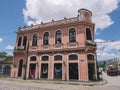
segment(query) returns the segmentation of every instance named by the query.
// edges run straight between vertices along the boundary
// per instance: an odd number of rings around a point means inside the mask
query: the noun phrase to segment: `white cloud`
[[[92,1],[88,0],[26,0],[26,8],[23,9],[24,18],[26,23],[29,25],[32,24],[30,23],[36,24],[40,23],[42,21],[46,22],[46,21],[48,22],[52,20],[52,19],[56,20],[61,19],[65,17],[73,17],[77,16],[77,10],[81,8],[85,8],[91,10],[93,13],[93,21],[96,25],[96,29],[98,29],[98,28],[102,30],[103,29],[110,26],[110,25],[114,23],[114,20],[113,22],[108,14],[113,12],[113,11],[117,9],[118,5],[118,4],[120,1],[120,0],[90,0]]]
[[[14,46],[9,45],[5,48],[8,50],[13,50],[14,48]]]
[[[3,40],[2,37],[1,39],[0,37],[0,44]]]
[[[97,54],[98,60],[104,60],[111,59],[117,57],[119,57],[120,51],[119,53],[120,47],[120,41],[107,41],[100,39],[96,39],[95,42],[99,42],[97,44]]]

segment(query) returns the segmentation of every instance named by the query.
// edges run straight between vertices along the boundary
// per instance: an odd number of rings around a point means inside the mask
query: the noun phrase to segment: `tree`
[[[6,52],[0,52],[0,58],[2,58],[6,60],[8,60],[12,58],[13,57],[9,55],[8,56]]]

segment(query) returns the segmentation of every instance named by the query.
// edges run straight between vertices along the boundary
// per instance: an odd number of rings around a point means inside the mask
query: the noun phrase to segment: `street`
[[[106,90],[104,89],[111,90],[120,90],[120,76],[107,76],[106,73],[103,73],[103,78],[104,78],[108,81],[107,84],[103,85],[88,86],[86,85],[87,86],[83,85],[77,85],[63,84],[59,84],[43,83],[38,83],[25,81],[21,81],[17,80],[19,81],[5,80],[1,79],[0,82],[0,90],[81,90],[79,89],[84,90]]]

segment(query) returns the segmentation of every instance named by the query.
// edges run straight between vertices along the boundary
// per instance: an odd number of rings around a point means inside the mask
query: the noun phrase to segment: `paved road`
[[[4,80],[0,80],[0,90],[106,90],[104,89],[109,90],[120,90],[120,76],[115,77],[111,77],[107,76],[104,72],[103,74],[103,76],[108,82],[108,83],[104,85],[90,86],[77,85],[61,84],[56,84],[40,83],[26,82],[14,81]]]

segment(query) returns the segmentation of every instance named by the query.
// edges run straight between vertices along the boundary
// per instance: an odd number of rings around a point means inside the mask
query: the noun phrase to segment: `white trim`
[[[56,37],[56,33],[57,31],[61,31],[61,45],[63,42],[63,30],[61,29],[57,29],[56,31],[55,29],[54,36],[54,45],[55,43]]]
[[[20,60],[22,60],[23,61],[23,65],[24,63],[24,59],[22,58],[18,60],[18,64],[17,67],[18,65],[17,72],[16,74],[18,74],[15,76],[20,77],[18,76],[19,66]],[[23,66],[22,69],[21,77],[23,77]]]
[[[69,55],[74,54],[75,54],[79,57],[78,58],[79,61],[80,57],[78,53],[71,53],[67,54],[67,60],[69,60]]]
[[[48,45],[50,45],[50,32],[49,31],[46,31],[42,33],[42,41],[41,39],[42,43],[43,46],[43,44],[44,34],[47,32],[49,33],[48,41]]]
[[[94,60],[96,60],[96,57],[94,53],[87,53],[86,56],[87,57],[87,55],[91,54],[92,55],[94,56]],[[88,59],[88,58],[85,59],[89,60]]]
[[[85,30],[84,34],[85,32],[85,42],[87,40],[86,31],[87,28],[91,31],[91,37],[92,41],[91,39],[92,42],[94,40],[93,36],[94,38],[93,34],[94,35],[92,31],[91,27],[87,26],[87,27],[86,26],[84,32]]]
[[[30,58],[35,56],[36,57],[36,61],[35,62],[39,60],[37,58],[39,57],[35,54],[32,54],[34,55],[30,55],[28,58],[29,63],[30,62]]]
[[[50,60],[50,55],[48,54],[44,54],[40,56],[40,61],[42,61],[42,57],[44,56],[48,56],[49,57],[48,64]]]
[[[53,61],[55,61],[54,57],[57,55],[61,55],[62,56],[62,60],[61,60],[62,62],[64,58],[63,57],[64,55],[60,53],[56,53],[58,54],[54,54],[53,57]]]
[[[77,38],[78,39],[77,31],[78,32],[77,28],[73,26],[72,26],[68,28],[68,43],[70,43],[69,40],[69,36],[70,38],[69,33],[70,29],[74,28],[76,33],[76,42],[78,42]]]
[[[37,47],[38,45],[39,36],[38,32],[36,32],[32,34],[32,41],[31,39],[32,43],[31,41],[31,46],[34,46],[32,45],[33,43],[33,37],[36,33],[37,37]]]

